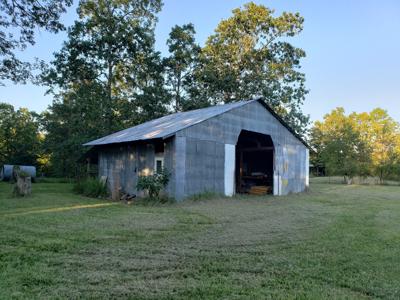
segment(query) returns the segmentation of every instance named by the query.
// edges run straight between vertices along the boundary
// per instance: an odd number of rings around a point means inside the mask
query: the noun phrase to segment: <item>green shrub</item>
[[[19,170],[17,173],[18,176],[22,178],[25,178],[30,177],[30,174],[22,170]]]
[[[148,195],[150,199],[159,199],[159,196],[162,189],[168,184],[170,175],[169,174],[166,170],[162,170],[162,171],[158,173],[153,175],[143,176],[139,176],[137,185],[137,189],[147,191]]]
[[[106,183],[96,178],[85,178],[87,179],[78,180],[74,186],[74,191],[79,194],[89,197],[104,198],[108,196],[107,188]]]

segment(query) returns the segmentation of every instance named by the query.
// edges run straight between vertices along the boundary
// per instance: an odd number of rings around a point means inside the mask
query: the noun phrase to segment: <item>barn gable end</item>
[[[177,199],[181,199],[193,194],[211,191],[223,194],[225,193],[225,176],[224,172],[225,160],[225,149],[226,145],[236,146],[240,132],[244,130],[260,133],[271,136],[275,149],[274,184],[274,195],[282,195],[304,191],[308,184],[308,148],[285,126],[278,120],[259,102],[255,101],[179,131],[175,134],[181,143],[185,143],[184,150],[177,149],[176,156],[185,158],[184,174],[180,174],[175,184],[184,187],[182,194],[176,194]],[[184,169],[180,168],[181,173]],[[232,162],[227,164],[232,165]]]

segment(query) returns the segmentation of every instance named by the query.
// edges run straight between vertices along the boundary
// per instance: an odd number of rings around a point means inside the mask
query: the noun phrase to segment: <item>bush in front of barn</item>
[[[77,193],[88,197],[105,198],[109,195],[108,194],[107,187],[105,182],[96,178],[93,178],[89,177],[84,179],[83,179],[76,182],[73,189]]]
[[[169,177],[170,177],[169,173],[164,169],[160,172],[152,175],[143,176],[139,176],[137,184],[137,188],[140,192],[140,190],[147,191],[148,197],[153,200],[157,200],[161,198],[160,197],[161,190],[165,188],[169,181]]]

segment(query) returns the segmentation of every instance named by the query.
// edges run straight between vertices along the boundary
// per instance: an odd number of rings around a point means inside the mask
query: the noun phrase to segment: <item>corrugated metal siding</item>
[[[110,190],[117,187],[121,187],[123,192],[131,194],[137,194],[136,186],[138,177],[138,175],[153,171],[154,163],[154,149],[153,145],[123,145],[125,146],[104,148],[99,151],[99,176],[106,176],[108,185]]]
[[[187,147],[186,148],[186,165],[184,197],[187,196],[207,192],[224,193],[224,162],[225,148],[224,143],[213,141],[207,141],[190,138],[186,138]]]
[[[104,149],[99,152],[99,176],[107,176],[107,183],[110,190],[118,186],[122,187],[122,191],[132,194],[136,194],[137,173],[136,175],[138,151],[137,147],[131,146],[125,146],[121,147],[113,147],[108,149]]]
[[[164,156],[164,166],[166,170],[170,173],[170,178],[169,183],[166,188],[166,191],[168,195],[174,196],[175,194],[175,180],[176,176],[175,171],[176,158],[175,147],[175,137],[173,137],[165,141]]]

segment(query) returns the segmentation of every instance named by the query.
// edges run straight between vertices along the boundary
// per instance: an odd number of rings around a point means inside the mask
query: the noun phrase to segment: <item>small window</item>
[[[155,160],[155,173],[159,174],[160,173],[161,173],[164,167],[164,158],[162,157],[156,157]]]

